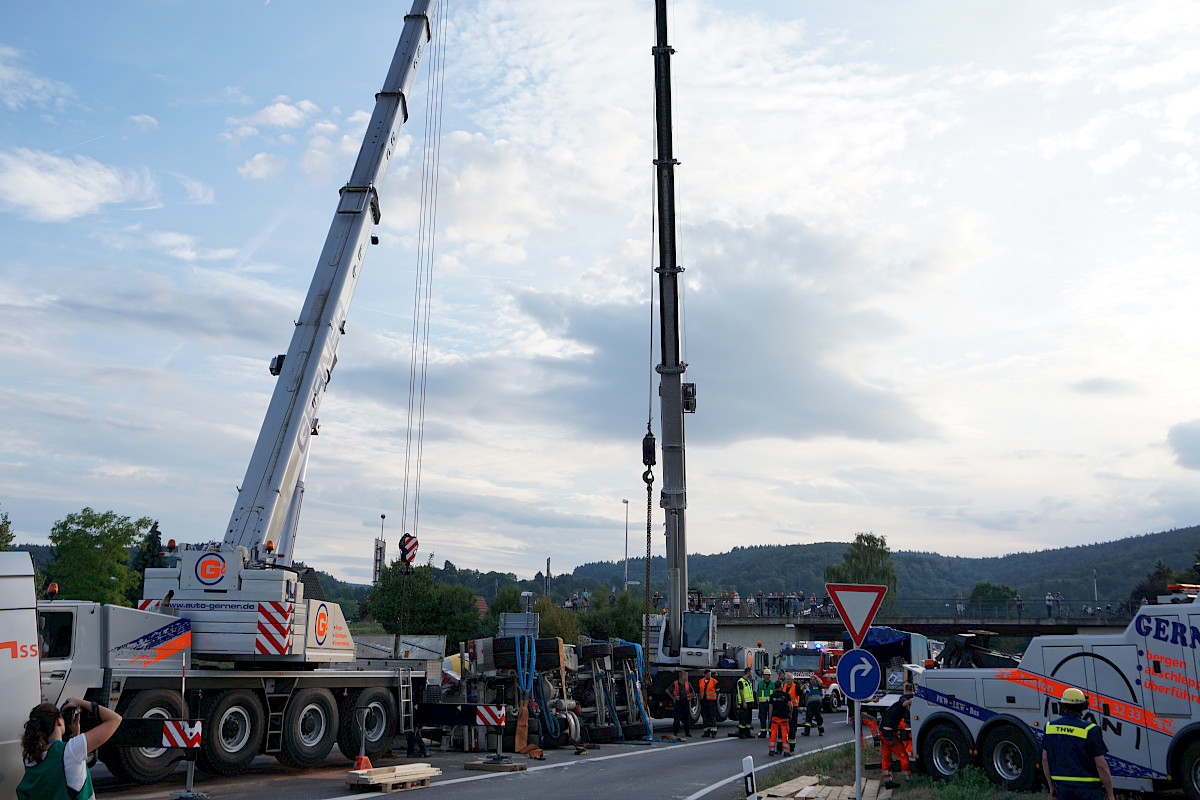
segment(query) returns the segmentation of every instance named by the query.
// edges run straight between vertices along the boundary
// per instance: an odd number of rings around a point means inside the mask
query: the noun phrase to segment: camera
[[[60,710],[65,723],[68,727],[74,724],[77,720],[79,716],[79,708],[72,706],[65,706]]]

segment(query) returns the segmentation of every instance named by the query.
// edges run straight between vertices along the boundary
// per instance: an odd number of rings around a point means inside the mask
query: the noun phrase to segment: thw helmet
[[[762,673],[764,676],[768,676],[772,674],[770,669],[764,669]]]
[[[1061,700],[1062,704],[1073,706],[1086,707],[1088,703],[1086,695],[1079,689],[1074,687],[1070,687],[1065,690],[1062,695]]]

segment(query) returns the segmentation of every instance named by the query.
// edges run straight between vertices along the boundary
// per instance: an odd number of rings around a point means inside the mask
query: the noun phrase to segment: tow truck
[[[171,548],[171,567],[146,570],[143,597],[137,609],[70,600],[38,603],[42,696],[57,705],[70,695],[110,704],[127,719],[180,717],[183,681],[200,705],[191,707],[204,722],[200,760],[206,770],[220,775],[240,772],[261,752],[294,767],[320,764],[336,743],[346,757],[382,754],[395,734],[412,726],[414,700],[430,676],[440,678],[441,659],[361,662],[339,605],[324,599],[318,583],[292,566],[307,463],[319,428],[318,411],[332,374],[355,288],[382,212],[379,193],[397,146],[418,66],[434,31],[437,0],[414,0],[348,182],[342,187],[333,218],[287,352],[271,359],[269,370],[276,378],[275,388],[222,542],[209,545]],[[139,784],[155,783],[172,771],[181,754],[177,749],[104,747],[99,756],[115,774]],[[355,718],[359,708],[367,710],[363,728]]]
[[[1181,788],[1188,800],[1200,800],[1200,687],[1197,652],[1200,641],[1200,605],[1190,602],[1142,606],[1122,634],[1043,636],[1034,638],[1014,667],[924,669],[919,665],[909,665],[916,687],[911,713],[914,747],[925,770],[938,778],[949,778],[976,761],[994,783],[1025,792],[1040,782],[1040,746],[1047,723],[1060,716],[1059,699],[1067,687],[1079,688],[1089,699],[1084,718],[1100,727],[1109,752],[1106,757],[1116,790],[1146,792]]]

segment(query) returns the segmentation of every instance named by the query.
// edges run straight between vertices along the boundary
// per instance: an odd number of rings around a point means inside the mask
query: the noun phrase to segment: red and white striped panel
[[[143,599],[138,602],[138,609],[143,611],[150,610],[159,604],[160,600],[151,600]]]
[[[476,724],[487,726],[503,726],[505,723],[505,706],[477,706],[476,711]]]
[[[291,633],[293,618],[293,605],[289,603],[275,602],[258,603],[258,622],[256,640],[256,652],[266,655],[282,655],[289,654],[291,650]]]
[[[200,748],[202,721],[196,720],[192,726],[185,721],[179,721],[164,721],[162,748]]]

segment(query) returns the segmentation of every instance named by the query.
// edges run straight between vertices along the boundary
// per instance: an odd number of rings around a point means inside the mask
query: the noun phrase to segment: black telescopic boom
[[[657,195],[659,264],[655,271],[659,278],[661,362],[656,369],[660,376],[660,404],[662,416],[662,446],[663,480],[659,505],[666,511],[665,525],[667,562],[670,578],[668,651],[672,656],[680,653],[682,616],[687,607],[687,556],[685,526],[686,495],[684,433],[683,375],[688,366],[680,360],[679,274],[682,270],[677,264],[674,171],[677,161],[673,158],[670,57],[675,51],[668,45],[666,0],[656,0],[656,44],[652,50],[655,66],[657,156],[655,160]]]

